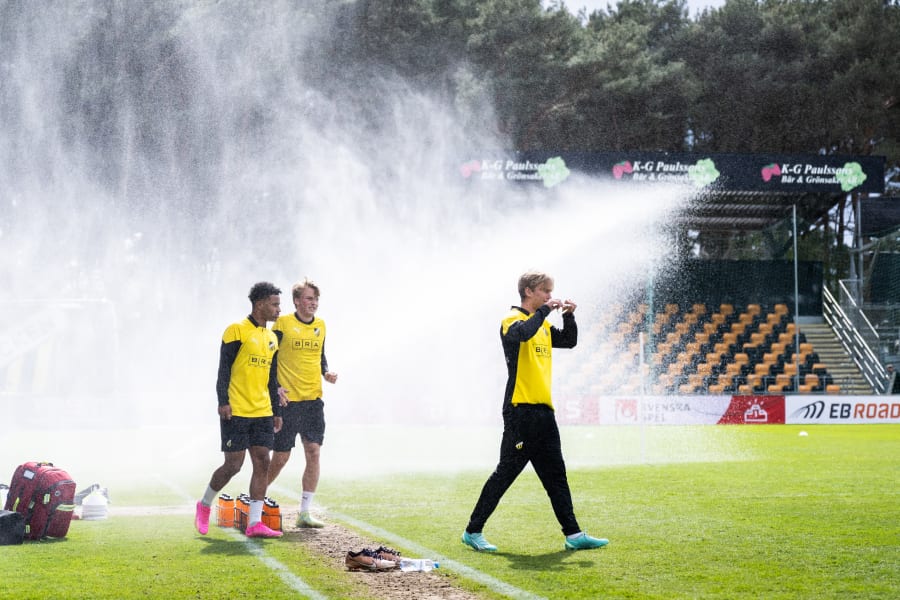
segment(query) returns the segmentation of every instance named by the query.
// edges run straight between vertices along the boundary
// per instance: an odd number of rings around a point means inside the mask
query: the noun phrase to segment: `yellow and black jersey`
[[[322,377],[328,370],[324,347],[326,335],[326,326],[321,318],[316,317],[309,323],[302,322],[295,312],[278,318],[273,326],[273,330],[279,340],[279,356],[277,378],[280,384],[288,393],[289,401],[302,401],[319,399],[323,396]]]
[[[546,319],[551,309],[545,305],[537,309],[533,315],[520,307],[512,307],[510,312],[501,322],[501,339],[508,370],[508,378],[504,400],[504,410],[511,406],[522,404],[543,404],[553,408],[551,396],[552,348],[573,348],[577,342],[577,328],[573,313],[563,313],[563,329],[553,326]]]
[[[276,378],[278,341],[276,335],[264,325],[258,324],[249,316],[242,321],[228,326],[223,334],[221,348],[217,383],[216,387],[219,406],[230,404],[233,416],[253,417],[280,416],[277,391],[278,383]]]

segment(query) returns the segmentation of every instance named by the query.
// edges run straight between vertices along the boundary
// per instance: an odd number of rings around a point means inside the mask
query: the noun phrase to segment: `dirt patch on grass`
[[[350,575],[369,590],[368,597],[380,600],[476,600],[480,597],[455,586],[450,578],[440,569],[428,572],[404,572],[397,569],[391,571],[373,572],[354,571]],[[283,529],[289,538],[298,539],[310,550],[324,556],[335,569],[346,570],[344,560],[349,550],[357,552],[364,548],[376,549],[385,543],[363,537],[354,532],[332,523],[327,523],[325,527],[320,529],[298,528],[293,526],[297,514],[284,513]]]
[[[397,569],[389,571],[371,572],[355,571],[349,574],[367,590],[366,597],[374,600],[478,600],[479,596],[456,586],[447,574],[439,569],[428,572],[404,572]],[[283,511],[283,529],[287,542],[300,542],[309,550],[320,555],[336,570],[346,571],[345,558],[349,550],[357,552],[364,548],[376,549],[386,543],[361,536],[355,532],[330,522],[320,529],[298,528],[294,526],[297,516],[297,512]],[[124,506],[110,506],[110,516],[188,515],[192,517],[194,506]],[[215,524],[215,514],[210,525]]]

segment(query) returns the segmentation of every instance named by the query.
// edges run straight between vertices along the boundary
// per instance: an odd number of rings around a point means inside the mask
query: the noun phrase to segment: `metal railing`
[[[860,297],[858,289],[862,284],[861,280],[849,279],[838,281],[840,305],[848,319],[859,332],[871,349],[876,350],[880,347],[881,343],[880,336],[856,299]],[[857,288],[856,292],[852,291],[851,288]]]
[[[871,345],[867,342],[867,338],[875,340],[877,348],[878,334],[841,282],[842,293],[846,293],[848,300],[848,309],[854,318],[852,320],[827,288],[823,286],[823,315],[826,321],[832,328],[844,348],[873,390],[879,393],[884,393],[887,374]],[[854,320],[859,323],[860,327],[855,326]]]
[[[883,364],[900,362],[900,303],[895,303],[864,304],[860,307],[874,327],[879,336],[878,345],[872,347],[879,356]]]

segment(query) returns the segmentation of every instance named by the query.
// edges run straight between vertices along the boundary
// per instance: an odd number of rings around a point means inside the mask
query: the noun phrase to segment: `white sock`
[[[583,535],[584,534],[583,531],[579,531],[579,532],[572,534],[566,536],[566,538],[571,540]]]
[[[248,527],[254,525],[262,520],[263,500],[258,500],[250,499],[250,508],[248,520]]]
[[[200,502],[205,506],[210,507],[215,500],[218,493],[218,491],[213,489],[209,486],[208,486]]]
[[[308,512],[310,509],[314,495],[314,492],[303,491],[301,498],[300,512]]]

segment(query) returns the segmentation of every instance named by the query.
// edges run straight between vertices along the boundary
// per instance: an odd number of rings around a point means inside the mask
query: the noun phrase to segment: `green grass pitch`
[[[562,431],[576,513],[584,530],[612,541],[603,550],[567,552],[546,496],[530,467],[514,483],[485,529],[485,535],[501,549],[497,554],[474,553],[458,540],[496,454],[499,432],[478,430],[478,453],[489,453],[477,467],[439,471],[348,473],[325,469],[317,497],[326,507],[330,521],[384,535],[408,555],[429,551],[460,584],[488,599],[516,595],[557,599],[630,598],[816,598],[900,598],[900,425],[805,426],[808,436],[799,436],[799,426],[569,427]],[[194,533],[191,515],[115,516],[103,521],[74,521],[66,539],[0,547],[0,598],[294,598],[304,596],[236,534],[214,527],[205,539]],[[181,467],[103,473],[116,509],[129,505],[185,506],[208,479],[209,460],[197,465],[186,459]],[[291,538],[256,543],[266,559],[285,567],[290,576],[323,598],[364,598],[363,592],[346,573],[329,568],[321,558]],[[418,438],[423,450],[461,445],[459,432],[437,430]],[[390,455],[387,450],[357,459],[381,460]],[[5,445],[21,441],[4,434]]]

